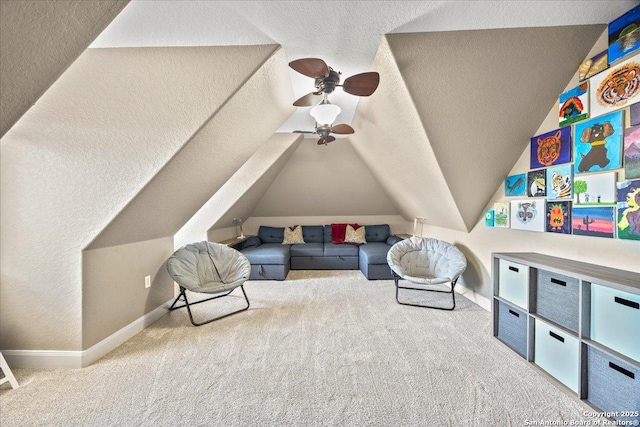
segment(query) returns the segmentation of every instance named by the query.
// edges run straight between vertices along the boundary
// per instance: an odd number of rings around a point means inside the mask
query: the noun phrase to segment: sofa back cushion
[[[302,231],[305,243],[324,243],[324,238],[323,234],[324,230],[322,225],[306,226],[302,225]]]
[[[378,225],[365,225],[365,238],[367,242],[386,242],[386,241],[390,235],[390,228],[388,224],[382,224]]]
[[[325,225],[324,228],[324,243],[332,243],[332,226],[330,225]]]
[[[284,238],[284,227],[279,227],[259,226],[258,237],[261,239],[262,243],[282,243]]]

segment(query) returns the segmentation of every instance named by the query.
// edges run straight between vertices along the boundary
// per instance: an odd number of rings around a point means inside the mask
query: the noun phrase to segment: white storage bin
[[[499,261],[499,272],[498,295],[508,301],[524,309],[528,309],[528,293],[529,267],[501,259]]]
[[[590,338],[614,350],[635,360],[640,362],[640,296],[591,283],[591,305]]]
[[[572,390],[577,393],[579,372],[578,364],[579,358],[579,342],[577,338],[538,319],[535,319],[535,339],[534,362],[539,366]]]

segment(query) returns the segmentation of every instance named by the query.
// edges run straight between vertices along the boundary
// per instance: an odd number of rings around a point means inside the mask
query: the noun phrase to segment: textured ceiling
[[[32,1],[5,1],[0,2],[0,115],[0,136],[4,135],[9,129],[37,100],[47,89],[127,4],[129,0],[79,1],[64,0]]]
[[[607,23],[636,5],[638,1],[521,1],[278,1],[144,1],[134,0],[93,43],[91,47],[183,46],[206,45],[279,44],[283,47],[287,61],[303,57],[320,57],[337,70],[342,71],[343,77],[370,70],[377,50],[384,35],[390,33],[423,32],[500,28],[602,24]],[[349,95],[338,89],[331,97],[332,102],[341,106],[343,110],[337,121],[351,123],[359,98]],[[309,108],[298,108],[288,120],[280,126],[279,131],[287,132],[297,129],[312,129],[314,122],[308,113]],[[294,98],[290,102],[313,90],[313,80],[290,70]]]

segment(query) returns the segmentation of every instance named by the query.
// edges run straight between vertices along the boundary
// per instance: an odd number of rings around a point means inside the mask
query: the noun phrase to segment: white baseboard
[[[10,367],[57,368],[82,368],[90,365],[162,317],[168,312],[168,308],[173,301],[172,299],[143,316],[86,350],[82,351],[31,350],[1,350]]]
[[[476,293],[472,290],[465,287],[461,285],[459,285],[454,288],[456,292],[464,296],[484,309],[490,312],[492,311],[491,304],[491,300],[483,296]]]

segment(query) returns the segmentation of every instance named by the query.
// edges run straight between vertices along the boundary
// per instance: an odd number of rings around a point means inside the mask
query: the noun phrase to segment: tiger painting
[[[553,164],[558,159],[560,155],[562,142],[561,141],[561,132],[560,129],[557,133],[552,136],[545,137],[544,139],[538,138],[537,141],[538,146],[537,150],[537,154],[538,160],[542,165],[549,166]]]
[[[554,171],[551,176],[551,184],[553,193],[557,199],[570,198],[571,196],[571,177],[567,175],[561,175]]]
[[[631,99],[638,95],[640,88],[640,63],[633,61],[611,72],[599,85],[596,92],[596,97],[597,101],[601,106],[618,108],[624,106]]]

